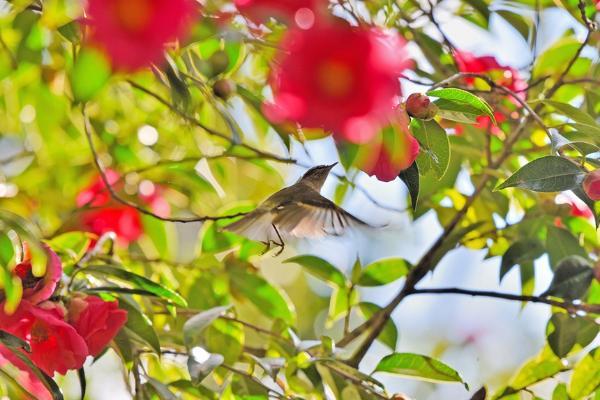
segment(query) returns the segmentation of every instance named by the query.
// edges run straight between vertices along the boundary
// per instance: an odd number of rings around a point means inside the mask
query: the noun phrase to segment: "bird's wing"
[[[331,201],[319,195],[308,198],[286,202],[281,204],[272,211],[274,214],[273,223],[281,233],[301,238],[308,237],[320,237],[328,235],[341,235],[349,228],[369,225],[336,205]]]
[[[273,215],[269,212],[263,209],[259,208],[246,215],[235,222],[224,227],[223,229],[246,237],[252,240],[267,242],[270,238],[269,232],[273,229],[272,226]]]

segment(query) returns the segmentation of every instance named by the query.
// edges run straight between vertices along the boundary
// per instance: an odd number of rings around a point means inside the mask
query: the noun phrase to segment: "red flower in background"
[[[138,239],[143,234],[143,226],[140,214],[135,208],[118,203],[112,200],[109,192],[100,176],[97,176],[90,185],[79,193],[76,200],[78,207],[88,206],[94,208],[81,214],[80,223],[83,229],[99,235],[112,231],[116,233],[120,244],[126,245]],[[170,213],[170,206],[162,196],[160,188],[150,183],[151,188],[148,193],[140,194],[140,200],[149,207],[155,214],[165,217]],[[120,175],[111,169],[105,171],[105,175],[109,184],[117,190],[119,190]]]
[[[236,7],[245,17],[258,24],[266,22],[270,18],[274,18],[286,23],[294,22],[300,27],[304,29],[310,28],[313,24],[315,20],[327,8],[328,0],[235,0]]]
[[[15,266],[13,273],[19,277],[21,281],[23,289],[22,298],[29,301],[33,304],[37,304],[50,298],[54,292],[59,281],[62,275],[62,264],[59,258],[47,245],[43,245],[48,258],[45,273],[43,277],[35,277],[32,272],[31,254],[27,245],[25,243],[24,248],[24,256],[23,261]]]
[[[88,347],[90,355],[97,356],[105,348],[127,321],[127,311],[118,308],[118,301],[107,302],[95,296],[79,296],[72,299],[69,305],[68,316],[69,322],[84,339]]]
[[[161,61],[165,44],[182,36],[188,31],[196,11],[196,3],[192,0],[88,0],[86,13],[92,30],[90,40],[97,47],[104,51],[110,60],[114,68],[130,72]]]
[[[322,128],[333,133],[336,138],[358,143],[365,143],[372,139],[383,125],[387,124],[400,95],[399,75],[410,64],[404,45],[404,40],[396,34],[389,34],[373,29],[353,27],[341,22],[334,22],[330,24],[318,23],[309,30],[292,29],[288,32],[281,45],[283,49],[275,63],[270,79],[274,95],[274,102],[265,106],[265,112],[269,119],[276,123],[294,121],[307,128]]]
[[[456,51],[454,55],[459,71],[465,73],[469,73],[484,74],[490,76],[496,84],[501,85],[511,90],[517,94],[524,100],[525,96],[524,90],[527,86],[526,81],[521,78],[517,70],[509,66],[501,65],[494,56],[476,56],[469,52],[465,51]],[[476,128],[484,130],[489,128],[491,133],[495,135],[499,135],[503,132],[498,126],[494,125],[489,117],[485,116],[481,116],[477,118]],[[507,120],[506,115],[501,112],[495,111],[494,116],[497,122],[501,123]],[[464,81],[469,85],[473,85],[476,78],[468,77]],[[519,105],[515,98],[509,97],[513,104]],[[462,127],[458,126],[457,134],[462,134]]]
[[[81,368],[88,354],[88,349],[86,343],[73,327],[64,321],[64,310],[54,303],[46,302],[36,306],[23,299],[14,314],[8,315],[0,310],[0,324],[3,330],[16,336],[29,343],[32,353],[27,353],[27,357],[44,372],[51,376],[56,372],[64,375],[68,370]],[[22,369],[23,363],[8,350],[4,346],[0,346],[0,351],[4,357],[16,366]]]
[[[517,70],[511,67],[502,65],[492,56],[476,56],[469,52],[465,51],[455,51],[455,58],[459,71],[465,73],[470,73],[485,74],[493,78],[495,83],[503,86],[515,92],[520,93],[527,87],[527,83],[521,78]],[[464,80],[469,84],[473,84],[475,78],[468,78]]]
[[[600,169],[597,169],[586,175],[586,176],[583,182],[583,188],[585,192],[591,200],[596,201],[600,200]]]
[[[387,127],[378,135],[373,142],[366,144],[360,151],[364,154],[359,162],[359,168],[371,176],[376,176],[378,180],[386,182],[392,181],[398,176],[401,171],[406,169],[412,165],[418,155],[420,147],[418,142],[411,134],[408,128],[410,120],[407,114],[404,110],[398,110],[394,124]]]

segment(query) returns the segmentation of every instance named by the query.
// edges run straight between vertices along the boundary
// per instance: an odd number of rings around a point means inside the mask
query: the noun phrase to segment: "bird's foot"
[[[274,257],[281,255],[285,248],[285,244],[283,242],[279,243],[275,243],[275,242],[273,243],[279,247],[278,251],[274,254]]]

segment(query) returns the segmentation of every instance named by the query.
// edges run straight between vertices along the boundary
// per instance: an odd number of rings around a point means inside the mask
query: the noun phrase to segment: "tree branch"
[[[102,181],[113,199],[122,204],[133,208],[141,213],[163,221],[171,222],[186,223],[210,221],[215,221],[234,218],[245,215],[247,213],[239,213],[222,216],[202,216],[187,218],[172,218],[160,216],[145,208],[120,196],[110,183],[107,177],[103,167],[100,162],[98,154],[93,141],[91,125],[85,111],[85,104],[82,107],[82,113],[84,121],[84,130],[93,158],[95,164]]]
[[[415,290],[416,284],[433,268],[439,252],[443,247],[447,238],[454,230],[467,213],[471,206],[481,193],[493,176],[489,172],[485,172],[475,190],[466,200],[462,208],[457,212],[449,223],[445,226],[442,234],[430,248],[415,267],[408,274],[404,286],[394,298],[383,308],[362,324],[346,335],[337,345],[345,346],[366,332],[369,332],[366,338],[354,355],[348,362],[351,365],[357,366],[365,355],[371,345],[379,335],[393,312],[405,297]],[[499,168],[512,153],[512,148],[525,132],[530,119],[535,117],[544,104],[540,103],[524,116],[512,135],[505,141],[503,151],[497,159],[489,166],[488,171]],[[546,92],[541,95],[542,98],[551,98],[564,83],[566,77],[583,49],[587,45],[592,32],[588,30],[588,34],[553,86]],[[453,76],[433,86],[439,87],[456,78]],[[511,90],[506,93],[515,93]]]
[[[490,291],[482,291],[450,287],[448,288],[436,288],[414,289],[407,295],[430,294],[454,294],[467,295],[477,297],[485,297],[524,302],[537,303],[549,305],[563,309],[570,313],[584,312],[594,314],[600,314],[600,304],[587,304],[583,303],[579,304],[555,300],[546,297],[525,295],[520,295]]]

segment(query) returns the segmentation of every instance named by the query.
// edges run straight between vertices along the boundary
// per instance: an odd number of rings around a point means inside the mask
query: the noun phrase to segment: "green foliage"
[[[463,383],[468,388],[467,384],[463,381],[458,372],[445,364],[439,361],[426,356],[409,353],[394,353],[383,358],[376,367],[374,372],[385,372],[403,376],[412,377],[423,380],[430,381],[435,381],[458,382]]]
[[[536,57],[516,70],[503,67],[461,76],[454,39],[439,36],[438,3],[424,6],[416,2],[369,1],[330,3],[331,12],[365,26],[375,25],[402,34],[419,56],[403,77],[438,89],[425,91],[439,110],[433,120],[412,119],[408,128],[421,145],[417,160],[398,174],[411,201],[404,211],[415,220],[426,214],[442,225],[442,236],[421,241],[432,244],[413,265],[398,256],[373,256],[365,266],[357,259],[352,268],[330,262],[335,254],[296,255],[295,240],[286,238],[286,259],[263,254],[264,245],[222,230],[235,214],[246,213],[301,172],[323,151],[342,162],[328,181],[336,205],[356,204],[357,199],[398,212],[405,204],[391,204],[382,188],[370,192],[358,167],[367,144],[340,144],[338,134],[269,119],[263,105],[273,97],[271,71],[287,28],[284,21],[268,20],[263,28],[237,16],[223,24],[221,11],[234,9],[231,1],[207,0],[190,36],[166,45],[164,61],[132,74],[114,69],[104,55],[88,45],[89,29],[78,22],[81,12],[79,1],[9,1],[0,12],[0,308],[9,315],[36,281],[23,282],[15,270],[29,247],[34,279],[44,277],[48,261],[45,244],[60,256],[65,273],[51,300],[67,307],[74,295],[89,294],[116,301],[128,314],[128,321],[110,345],[120,359],[125,377],[137,399],[200,399],[335,398],[351,400],[393,398],[390,390],[365,370],[436,383],[465,383],[459,372],[429,355],[395,352],[411,326],[397,326],[392,317],[397,305],[423,288],[421,281],[456,247],[475,250],[498,261],[500,281],[517,265],[521,281],[521,294],[474,290],[474,294],[521,302],[534,301],[551,307],[546,328],[547,346],[509,378],[496,376],[474,395],[472,400],[537,398],[536,383],[554,381],[552,400],[600,399],[600,350],[587,348],[597,339],[600,298],[598,271],[600,207],[581,186],[585,176],[600,167],[598,34],[594,32],[583,43],[579,32],[599,17],[591,3],[521,0],[505,4],[466,0],[446,7],[458,21],[488,30],[495,17],[503,19]],[[83,217],[98,208],[91,204],[78,207],[80,193],[95,179],[98,166],[120,173],[110,208],[136,204],[141,236],[132,241],[89,233]],[[57,383],[28,360],[29,343],[0,330],[0,342],[42,382],[56,400],[63,396]],[[538,44],[539,15],[550,12],[582,26],[565,32],[553,43]],[[18,369],[0,365],[0,398],[36,398],[19,381]],[[592,211],[595,221],[555,196],[569,190],[568,201],[580,200]],[[374,364],[369,345],[376,339],[392,352]],[[548,289],[537,293],[536,273],[542,269],[553,277]],[[168,212],[158,214],[148,188],[168,205]],[[452,343],[440,343],[432,353],[444,360]],[[383,224],[372,229],[368,240],[378,241],[377,232],[388,228]],[[219,96],[218,83],[225,80],[231,93]],[[311,285],[304,272],[325,285]],[[413,236],[411,223],[402,232]],[[393,241],[407,241],[401,232]],[[391,126],[390,133],[407,127]],[[492,397],[490,389],[502,386]]]

